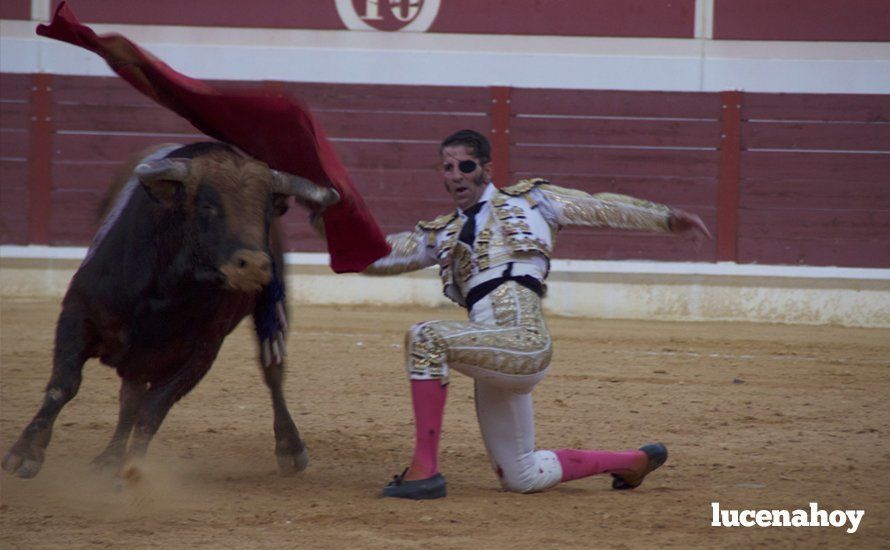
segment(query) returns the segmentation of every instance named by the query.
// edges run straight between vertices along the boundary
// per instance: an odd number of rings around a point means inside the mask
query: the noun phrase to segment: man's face
[[[452,198],[456,206],[464,210],[472,206],[478,202],[487,184],[490,180],[490,175],[491,166],[490,162],[482,165],[479,159],[473,155],[468,147],[464,145],[454,145],[443,148],[441,156],[441,164],[445,188]],[[462,171],[469,169],[471,163],[466,161],[471,161],[475,166],[468,172]]]

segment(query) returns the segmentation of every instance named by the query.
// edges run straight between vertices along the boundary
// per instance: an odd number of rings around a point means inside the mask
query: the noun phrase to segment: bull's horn
[[[308,203],[322,207],[326,207],[338,202],[340,198],[339,194],[335,189],[320,186],[307,179],[291,174],[275,170],[272,170],[273,177],[272,188],[273,193],[294,196],[297,201],[301,203]]]
[[[167,180],[184,182],[189,173],[190,163],[190,159],[172,159],[167,158],[149,161],[140,164],[135,168],[134,172],[143,183],[151,183],[156,181]]]

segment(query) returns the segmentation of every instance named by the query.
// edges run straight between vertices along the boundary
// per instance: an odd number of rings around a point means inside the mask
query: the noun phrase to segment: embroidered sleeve
[[[538,198],[542,214],[551,225],[562,226],[570,225],[665,232],[669,232],[670,209],[666,206],[623,195],[608,193],[593,195],[577,190],[545,184],[538,186],[534,193]]]
[[[400,274],[425,268],[437,263],[437,259],[434,246],[429,241],[434,234],[418,228],[411,232],[405,232],[388,235],[386,239],[391,248],[390,254],[377,260],[361,273],[368,275],[375,275],[379,276]]]

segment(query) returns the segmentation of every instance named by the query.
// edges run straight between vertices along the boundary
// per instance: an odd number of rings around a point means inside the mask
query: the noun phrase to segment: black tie
[[[481,201],[463,211],[467,218],[463,226],[459,235],[459,240],[465,243],[472,248],[475,237],[475,232],[476,222],[475,217],[486,201]]]

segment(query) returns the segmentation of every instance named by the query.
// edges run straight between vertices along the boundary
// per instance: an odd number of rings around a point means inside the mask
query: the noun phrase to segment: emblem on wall
[[[414,32],[424,32],[428,30],[438,14],[441,0],[335,0],[338,14],[348,29],[356,30],[401,31]]]

